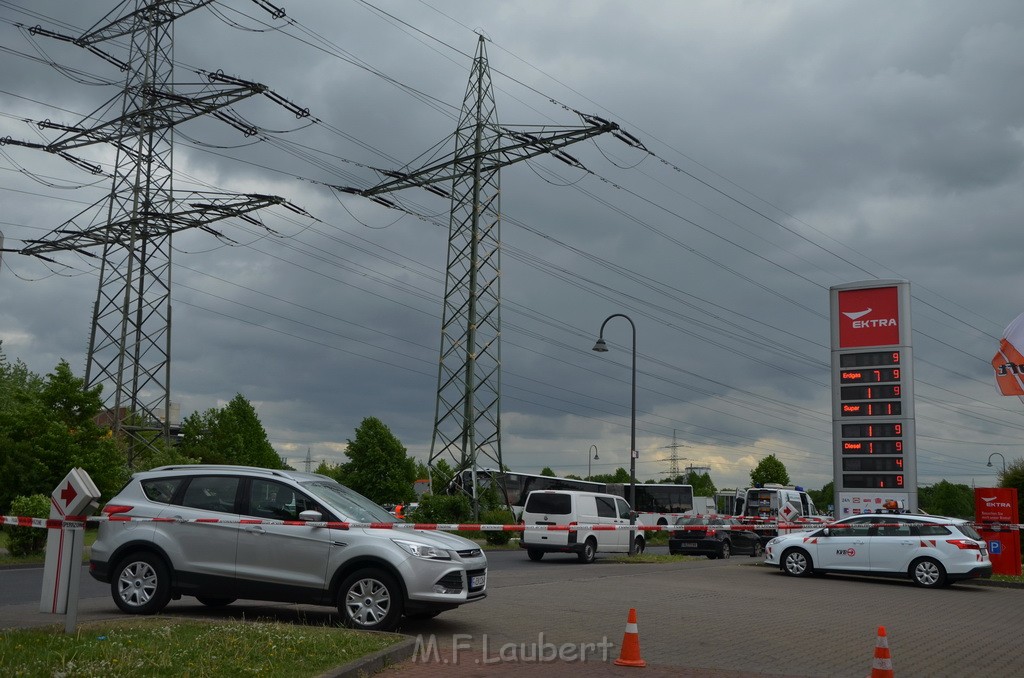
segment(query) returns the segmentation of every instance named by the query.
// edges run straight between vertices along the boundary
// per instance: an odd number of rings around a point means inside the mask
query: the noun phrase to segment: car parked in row
[[[985,541],[969,522],[961,519],[911,514],[861,514],[830,523],[822,527],[777,537],[769,541],[765,554],[765,563],[779,567],[786,575],[807,576],[813,573],[836,572],[908,578],[921,587],[938,587],[965,579],[991,577],[992,568]]]
[[[682,517],[676,520],[668,542],[669,553],[673,555],[705,555],[708,559],[728,558],[735,554],[743,554],[755,557],[763,556],[764,550],[761,539],[756,532],[735,518],[724,516],[705,516]]]
[[[325,523],[395,523],[397,519],[365,497],[323,475],[238,466],[186,465],[162,467],[133,475],[128,484],[104,507],[103,513],[113,520],[101,522],[91,551],[90,574],[97,580],[110,583],[113,600],[122,611],[134,614],[155,614],[173,598],[192,595],[202,604],[216,608],[244,599],[337,606],[344,625],[363,630],[394,630],[402,617],[428,618],[486,596],[487,560],[478,544],[447,532],[339,527]]]

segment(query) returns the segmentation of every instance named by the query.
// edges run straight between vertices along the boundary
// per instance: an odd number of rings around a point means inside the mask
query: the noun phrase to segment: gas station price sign
[[[867,500],[884,498],[903,499],[910,510],[916,509],[916,467],[911,334],[909,320],[909,283],[902,281],[870,281],[837,286],[831,289],[832,335],[833,466],[836,491],[855,496],[854,505],[863,506]],[[837,511],[836,518],[845,517]]]

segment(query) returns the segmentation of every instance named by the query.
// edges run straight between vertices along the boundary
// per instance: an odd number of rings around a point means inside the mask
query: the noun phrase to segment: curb
[[[389,666],[397,664],[407,660],[412,657],[416,641],[414,638],[405,637],[403,640],[389,647],[372,654],[357,659],[321,674],[315,678],[358,678],[362,676],[369,676],[378,672]]]

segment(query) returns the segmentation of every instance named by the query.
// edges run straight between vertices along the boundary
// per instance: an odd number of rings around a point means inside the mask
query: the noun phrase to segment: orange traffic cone
[[[619,658],[614,661],[614,664],[622,666],[641,667],[646,667],[646,662],[640,656],[640,652],[636,610],[632,607],[629,611],[627,623],[623,639]]]
[[[894,674],[890,651],[888,645],[886,630],[884,626],[878,627],[878,636],[874,653],[871,673],[869,678],[894,678]]]

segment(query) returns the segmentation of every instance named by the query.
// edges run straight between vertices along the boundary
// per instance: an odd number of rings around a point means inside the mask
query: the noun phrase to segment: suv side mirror
[[[313,510],[302,511],[299,515],[299,520],[306,522],[318,522],[323,520],[323,515],[319,511]]]

